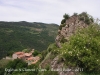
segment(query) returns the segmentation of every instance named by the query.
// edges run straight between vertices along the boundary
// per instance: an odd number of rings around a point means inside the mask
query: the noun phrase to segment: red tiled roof
[[[31,56],[33,54],[29,53],[25,53],[25,56]]]
[[[25,59],[29,60],[33,60],[35,61],[31,63],[34,64],[37,62],[39,62],[37,61],[41,58],[37,56],[35,57],[32,56],[32,53],[28,53],[20,52],[16,52],[13,54],[17,54],[17,55],[19,59],[24,57]],[[26,57],[25,58],[25,56],[26,56]]]
[[[18,58],[20,58],[24,57],[24,55],[18,55]]]
[[[34,57],[30,57],[28,58],[26,59],[28,60],[33,60]]]
[[[15,53],[14,54],[20,55],[24,54],[24,52],[17,52]]]

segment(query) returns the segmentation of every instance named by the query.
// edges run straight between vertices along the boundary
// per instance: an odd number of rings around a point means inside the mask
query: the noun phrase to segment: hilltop
[[[63,68],[69,70],[67,69],[72,69],[69,71],[57,71],[58,75],[76,75],[80,74],[85,75],[92,74],[97,75],[97,74],[99,75],[100,69],[100,38],[100,25],[94,21],[94,18],[85,12],[83,12],[80,14],[75,13],[71,16],[70,16],[67,14],[66,13],[63,17],[65,18],[61,21],[61,25],[60,25],[58,30],[58,34],[55,40],[55,43],[51,44],[47,49],[48,53],[42,63],[40,64],[42,68],[47,68],[45,67],[49,66],[49,69],[60,70]],[[78,71],[77,72],[74,70],[78,69]],[[52,57],[49,57],[50,56]]]

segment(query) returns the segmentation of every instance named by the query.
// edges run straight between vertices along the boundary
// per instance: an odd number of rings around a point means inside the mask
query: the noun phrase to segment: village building
[[[40,57],[39,56],[35,56],[35,57],[31,54],[35,51],[33,49],[32,51],[28,53],[22,52],[16,52],[12,55],[12,59],[21,59],[27,62],[28,64],[29,65],[37,63],[40,59]]]

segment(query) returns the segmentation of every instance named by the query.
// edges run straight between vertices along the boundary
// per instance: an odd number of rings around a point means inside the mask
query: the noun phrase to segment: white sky
[[[0,21],[21,21],[36,22],[52,23],[60,24],[60,23],[62,19],[64,14],[66,13],[70,15],[71,15],[75,12],[80,13],[85,11],[86,12],[96,18],[100,18],[100,0],[0,0]]]

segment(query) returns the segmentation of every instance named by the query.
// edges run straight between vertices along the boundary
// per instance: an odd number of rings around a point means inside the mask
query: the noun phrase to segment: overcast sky
[[[21,21],[36,22],[52,23],[60,24],[61,21],[63,17],[64,13],[66,13],[70,15],[71,15],[75,12],[80,13],[84,11],[88,13],[93,16],[93,17],[98,18],[100,19],[100,0],[0,0],[0,21]]]

